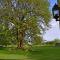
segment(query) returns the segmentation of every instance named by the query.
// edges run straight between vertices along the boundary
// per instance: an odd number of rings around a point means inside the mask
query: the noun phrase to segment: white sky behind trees
[[[49,41],[51,41],[55,39],[60,39],[60,33],[59,22],[56,22],[55,19],[53,19],[48,23],[52,26],[51,27],[48,31],[47,29],[45,34],[43,34],[43,39]]]
[[[56,39],[60,39],[60,33],[59,22],[58,22],[54,19],[50,19],[52,20],[48,23],[52,26],[51,27],[50,29],[45,31],[46,33],[43,34],[43,39],[49,41],[55,40]],[[52,8],[55,3],[57,3],[57,0],[49,0],[50,4],[50,10],[52,13]]]

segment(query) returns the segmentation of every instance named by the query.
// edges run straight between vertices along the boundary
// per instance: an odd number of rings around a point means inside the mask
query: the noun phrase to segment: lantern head
[[[52,9],[53,17],[54,19],[55,17],[56,21],[59,21],[59,8],[57,4],[55,4]]]

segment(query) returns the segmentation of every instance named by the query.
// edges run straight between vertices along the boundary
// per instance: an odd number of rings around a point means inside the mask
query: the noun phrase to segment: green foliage
[[[42,40],[43,39],[39,36],[35,36],[34,41],[35,46],[36,45],[40,45]]]
[[[8,40],[10,44],[11,40],[16,41],[17,39],[17,34],[19,38],[18,41],[21,41],[21,39],[24,39],[25,31],[30,29],[32,31],[30,32],[34,34],[31,34],[34,39],[35,37],[37,41],[38,37],[36,38],[37,35],[36,34],[40,33],[37,23],[37,17],[39,16],[43,17],[46,23],[48,23],[50,16],[49,10],[48,9],[49,5],[48,1],[42,0],[16,0],[15,2],[17,3],[16,6],[12,4],[12,1],[14,0],[3,0],[3,8],[0,9],[0,19],[1,19],[7,22],[7,21],[13,23],[14,24],[16,29],[15,30],[13,29],[11,30],[7,29],[6,28],[4,32],[2,32],[5,40],[6,38],[7,42]],[[18,35],[17,33],[18,31]]]
[[[42,16],[45,20],[46,23],[48,23],[50,17],[49,6],[48,8],[49,5],[48,0],[47,1],[45,0],[41,1],[43,0],[18,0],[19,2],[24,3],[28,3],[32,6],[31,7],[29,10],[27,7],[26,11],[27,9],[26,13],[27,12],[31,11],[37,15],[35,16]],[[45,4],[45,5],[44,6],[44,4]]]
[[[58,1],[59,4],[60,2],[60,0],[56,0]]]
[[[16,32],[12,30],[9,30],[7,22],[6,23],[2,22],[1,24],[0,22],[0,45],[6,45],[4,46],[11,45],[12,41],[16,42]]]

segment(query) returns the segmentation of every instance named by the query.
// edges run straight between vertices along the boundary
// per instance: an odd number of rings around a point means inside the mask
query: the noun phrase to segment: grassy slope
[[[14,51],[0,50],[0,59],[14,59],[19,60],[17,59],[22,60],[60,60],[60,47],[34,47],[34,49],[33,47],[31,51],[21,51],[23,50]]]

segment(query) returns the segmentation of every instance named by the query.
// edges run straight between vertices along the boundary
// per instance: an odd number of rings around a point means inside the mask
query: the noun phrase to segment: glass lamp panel
[[[59,10],[55,10],[54,13],[55,16],[57,14],[59,17]]]

